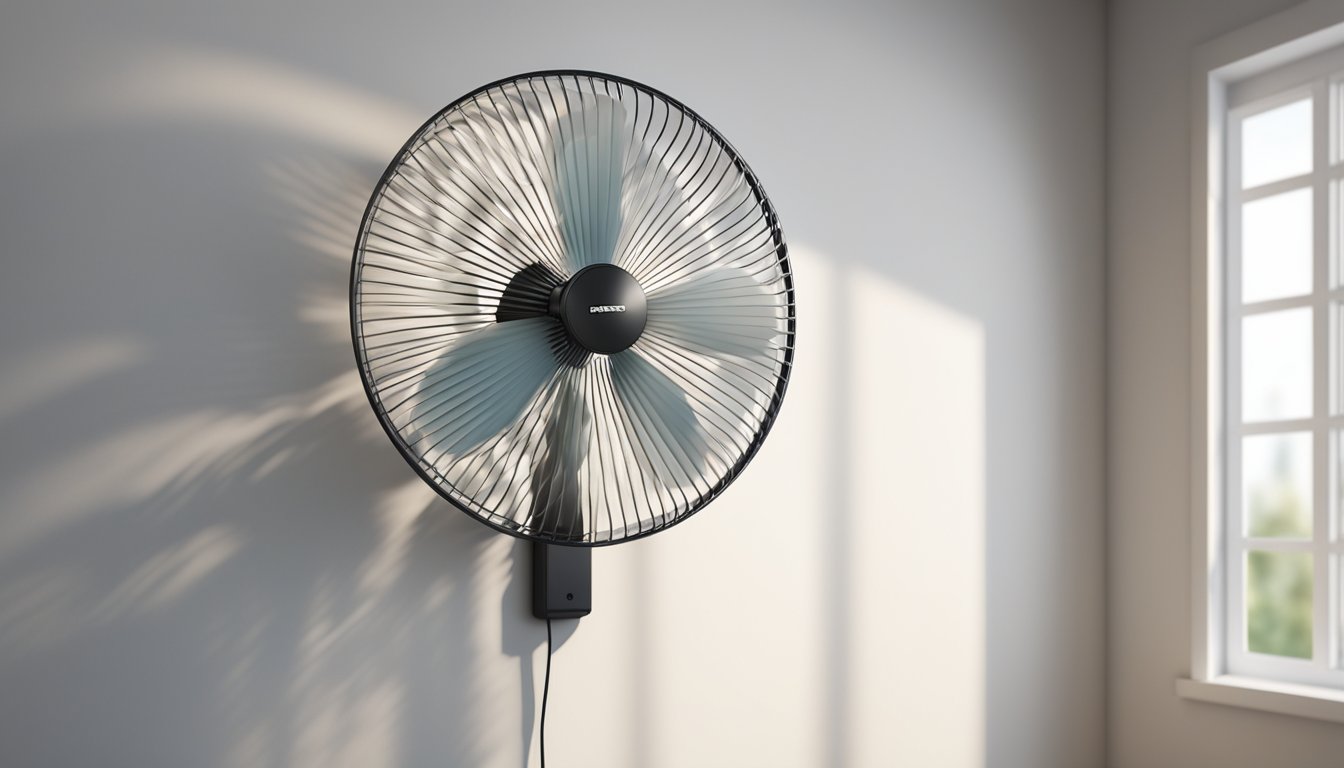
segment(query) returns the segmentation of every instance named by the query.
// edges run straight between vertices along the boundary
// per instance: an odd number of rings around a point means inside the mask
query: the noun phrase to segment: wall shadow
[[[242,119],[205,100],[175,103],[170,94],[159,109],[113,119],[57,123],[6,155],[5,231],[45,232],[33,250],[61,266],[14,261],[14,287],[43,298],[43,323],[24,316],[35,304],[13,295],[5,320],[24,333],[7,338],[25,398],[0,413],[6,434],[0,541],[0,739],[8,763],[82,764],[97,755],[120,765],[485,765],[499,759],[498,741],[484,723],[518,707],[516,687],[483,676],[471,660],[488,641],[478,628],[499,606],[482,602],[478,581],[512,569],[512,543],[468,519],[424,488],[381,433],[354,372],[346,310],[350,252],[364,203],[384,165],[366,146],[395,146],[405,136],[378,133],[388,123],[409,134],[398,115],[322,114],[348,133],[371,121],[364,144],[303,135],[305,124]],[[290,110],[321,110],[323,97],[256,62],[237,71],[231,87],[291,87]],[[527,664],[545,626],[507,611],[501,632]]]

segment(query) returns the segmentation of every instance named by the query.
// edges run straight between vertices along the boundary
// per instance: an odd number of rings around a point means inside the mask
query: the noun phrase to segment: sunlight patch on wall
[[[237,553],[243,542],[237,532],[225,525],[215,525],[204,529],[172,548],[158,554],[143,564],[107,594],[93,612],[94,616],[110,618],[163,608],[182,598],[193,588]]]
[[[89,337],[38,351],[8,364],[0,375],[0,422],[40,407],[44,403],[109,373],[127,369],[144,361],[149,353],[145,344],[129,336],[109,335]]]
[[[439,499],[434,490],[416,476],[400,487],[384,493],[373,514],[380,533],[378,545],[360,566],[358,572],[361,593],[370,598],[377,598],[395,585],[405,566],[406,551],[414,531],[414,522]]]
[[[376,179],[376,172],[336,157],[287,158],[268,167],[267,171],[292,240],[303,247],[305,258],[315,271],[330,278],[305,282],[299,302],[299,317],[319,331],[332,343],[347,346],[350,342],[349,274],[353,248],[370,190]]]
[[[202,410],[162,419],[88,444],[27,478],[16,487],[0,489],[0,507],[8,510],[0,525],[0,560],[31,545],[52,532],[115,504],[134,504],[155,496],[169,497],[182,490],[182,504],[189,500],[191,485],[205,478],[229,478],[239,474],[250,474],[264,468],[275,469],[274,455],[288,446],[287,438],[295,427],[332,409],[349,410],[365,402],[356,371],[350,370],[306,392],[275,398],[246,411]]]
[[[841,295],[849,313],[841,328],[853,335],[844,399],[849,426],[849,485],[854,516],[850,545],[852,632],[849,648],[855,765],[933,765],[953,767],[984,766],[986,601],[985,596],[985,334],[979,323],[920,296],[875,273],[856,267],[847,274]]]
[[[603,617],[629,646],[630,676],[620,691],[637,718],[622,738],[631,738],[624,764],[657,767],[730,764],[784,766],[824,765],[828,735],[826,682],[829,634],[826,624],[830,602],[826,528],[839,513],[828,456],[836,449],[829,388],[831,367],[842,363],[825,335],[835,306],[829,291],[840,267],[807,248],[794,246],[789,254],[798,287],[798,353],[778,420],[756,457],[725,493],[691,519],[652,538],[597,553],[602,560],[600,588],[607,591],[629,583],[636,587],[625,616]],[[587,651],[592,627],[582,625],[575,652]],[[578,729],[582,717],[577,711],[556,717]]]
[[[985,758],[985,337],[981,324],[905,288],[879,273],[832,260],[804,245],[790,249],[798,287],[799,322],[796,364],[779,421],[756,459],[722,497],[694,519],[650,539],[594,553],[596,612],[585,620],[556,665],[568,702],[552,714],[553,734],[577,733],[593,717],[612,723],[613,740],[602,765],[672,766],[725,764],[890,766],[897,765],[982,766]],[[584,669],[605,668],[611,673],[584,680]],[[556,751],[580,748],[560,734]]]
[[[151,557],[114,585],[102,584],[78,566],[50,567],[34,571],[0,586],[0,658],[10,660],[65,641],[78,632],[109,625],[120,619],[167,609],[185,598],[237,554],[245,543],[237,531],[227,525],[215,525],[204,529]]]
[[[372,93],[252,55],[202,48],[165,47],[139,52],[121,67],[114,64],[71,99],[99,119],[140,123],[175,119],[249,126],[310,141],[385,162],[423,120],[423,115]]]

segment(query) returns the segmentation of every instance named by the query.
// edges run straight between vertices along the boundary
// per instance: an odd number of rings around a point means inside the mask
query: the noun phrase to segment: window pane
[[[1312,654],[1312,604],[1313,578],[1312,555],[1307,553],[1252,551],[1247,554],[1247,646],[1250,651],[1283,656],[1310,658]]]
[[[1256,200],[1242,206],[1241,236],[1242,302],[1251,302],[1310,293],[1312,289],[1313,244],[1312,226],[1312,190],[1307,188]]]
[[[1246,534],[1255,537],[1277,537],[1310,538],[1312,530],[1312,433],[1294,433],[1278,435],[1258,435],[1245,438],[1242,443],[1242,491]]]
[[[1242,122],[1242,188],[1250,188],[1281,179],[1308,173],[1312,170],[1312,112],[1311,99],[1307,98],[1245,118]]]
[[[1242,323],[1242,413],[1245,421],[1309,418],[1312,412],[1312,341],[1311,308],[1304,307],[1283,311],[1247,316]]]

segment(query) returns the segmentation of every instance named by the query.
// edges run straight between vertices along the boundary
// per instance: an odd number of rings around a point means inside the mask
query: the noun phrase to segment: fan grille
[[[519,76],[488,85],[443,109],[411,138],[385,172],[367,207],[356,245],[350,286],[354,349],[370,401],[393,442],[421,476],[454,505],[504,532],[548,543],[601,546],[649,534],[686,518],[718,495],[754,455],[778,412],[791,366],[795,323],[793,287],[784,241],[771,205],[747,166],[713,128],[686,107],[656,90],[609,74],[552,71]],[[612,355],[591,354],[576,343],[547,307],[554,289],[586,265],[612,263],[632,274],[647,296],[647,325],[633,347]]]

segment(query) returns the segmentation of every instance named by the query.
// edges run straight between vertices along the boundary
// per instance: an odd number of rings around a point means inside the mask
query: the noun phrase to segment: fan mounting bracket
[[[532,556],[533,580],[532,611],[537,619],[578,619],[591,613],[591,570],[592,550],[588,547],[571,547],[534,542]]]

